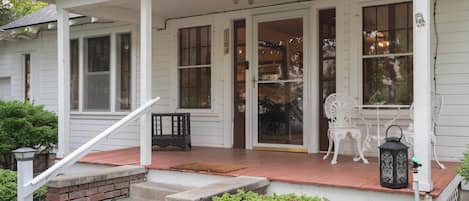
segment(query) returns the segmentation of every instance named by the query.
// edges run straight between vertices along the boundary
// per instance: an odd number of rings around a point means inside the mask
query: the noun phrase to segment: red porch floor
[[[412,188],[395,190],[380,187],[379,179],[379,165],[376,159],[369,158],[370,164],[366,165],[359,162],[353,162],[351,157],[343,156],[339,156],[339,161],[337,165],[332,166],[329,160],[322,160],[322,154],[307,155],[309,154],[241,150],[196,147],[189,151],[185,152],[181,151],[153,151],[153,164],[147,167],[151,169],[168,170],[172,167],[193,162],[239,164],[246,166],[247,168],[221,175],[232,176],[251,176],[266,177],[273,181],[279,181],[291,183],[320,185],[327,186],[359,189],[364,190],[413,194]],[[139,148],[125,149],[93,153],[84,157],[80,162],[87,163],[107,165],[137,165],[139,162]],[[434,191],[430,194],[434,197],[438,197],[443,190],[453,179],[457,175],[456,170],[460,163],[445,163],[447,170],[441,170],[434,165],[432,172],[434,183]]]

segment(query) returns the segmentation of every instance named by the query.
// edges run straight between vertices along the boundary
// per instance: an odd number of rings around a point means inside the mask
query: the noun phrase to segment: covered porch
[[[394,192],[409,194],[413,191],[409,189],[394,191],[379,186],[378,166],[377,160],[372,160],[370,165],[355,163],[344,157],[338,166],[332,166],[318,155],[309,156],[305,154],[248,151],[255,148],[258,131],[258,87],[262,77],[258,77],[258,66],[257,45],[256,26],[262,22],[262,15],[268,13],[273,16],[263,16],[270,20],[277,19],[276,12],[288,10],[288,16],[278,16],[282,19],[287,19],[291,13],[297,18],[301,18],[302,32],[306,44],[302,46],[301,56],[305,71],[298,80],[276,80],[269,84],[279,81],[282,86],[286,83],[304,83],[303,94],[297,101],[304,113],[298,114],[305,123],[301,127],[301,146],[283,146],[287,148],[300,148],[310,153],[318,153],[319,124],[321,101],[317,96],[319,89],[319,77],[316,67],[319,62],[318,54],[319,44],[313,40],[320,36],[316,30],[319,10],[334,7],[342,14],[348,5],[361,10],[366,1],[292,1],[275,0],[251,1],[214,1],[206,0],[196,5],[190,1],[177,1],[179,2],[142,0],[139,5],[120,0],[103,0],[75,1],[57,0],[58,16],[58,36],[59,102],[58,106],[59,122],[59,156],[65,156],[71,152],[70,139],[70,48],[70,23],[69,16],[70,12],[130,23],[140,24],[139,39],[139,66],[138,97],[140,105],[144,105],[161,94],[154,94],[153,88],[160,87],[153,84],[153,63],[158,63],[153,57],[153,31],[166,29],[168,21],[189,16],[195,17],[223,14],[235,11],[241,12],[227,14],[230,22],[213,22],[213,24],[221,24],[227,28],[212,32],[215,36],[213,42],[218,41],[212,54],[214,63],[232,65],[232,59],[230,53],[230,29],[233,21],[243,17],[246,21],[246,44],[251,45],[252,49],[246,48],[246,61],[255,67],[245,70],[245,93],[247,97],[245,112],[246,150],[197,148],[189,152],[155,152],[151,150],[150,129],[150,117],[148,113],[142,116],[139,125],[139,148],[94,153],[84,158],[82,162],[111,165],[138,164],[153,169],[169,170],[174,166],[189,162],[196,162],[234,164],[244,164],[246,168],[222,175],[229,176],[239,175],[262,176],[281,182],[345,188],[382,192]],[[415,91],[413,95],[416,136],[414,146],[415,154],[422,162],[423,166],[419,172],[420,190],[437,198],[455,177],[456,164],[448,164],[448,170],[437,170],[431,168],[431,133],[433,128],[431,118],[431,91],[432,87],[431,68],[431,0],[415,0],[411,12],[416,15],[413,25],[414,44],[413,51],[413,83]],[[215,117],[216,121],[221,124],[223,147],[228,148],[233,147],[232,118],[233,114],[232,73],[220,72],[212,76],[222,76],[225,80],[210,79],[215,89],[218,83],[224,83],[219,93],[208,97],[212,100],[220,100],[224,102],[205,110],[201,109],[189,110],[203,117]],[[350,63],[360,63],[361,55],[350,53],[355,51],[354,46],[359,46],[355,39],[351,42],[343,38],[348,29],[344,24],[337,26],[337,47],[343,48],[341,53],[337,53],[337,66],[348,66],[344,59],[352,56]],[[169,110],[182,111],[178,104],[177,83],[169,86],[164,86],[170,95],[165,101]],[[341,79],[347,75],[337,73],[339,83],[347,87],[351,82]],[[178,69],[177,54],[169,62],[171,68]],[[254,13],[241,11],[250,9],[257,9]],[[358,35],[362,32],[353,32],[352,36]],[[170,69],[171,73],[178,74],[176,70]],[[336,18],[345,21],[343,15]],[[342,47],[351,46],[349,51]],[[169,49],[178,45],[177,41]],[[275,9],[265,8],[273,5]],[[189,20],[184,26],[191,25]],[[340,73],[355,70],[348,69]],[[346,93],[355,89],[346,89]],[[114,93],[110,99],[116,98]],[[186,5],[183,10],[180,5]],[[337,86],[338,91],[343,90]],[[343,52],[349,52],[348,56]]]
[[[309,155],[304,153],[293,153],[262,151],[253,151],[237,149],[228,149],[195,147],[190,151],[168,151],[156,150],[152,152],[152,164],[145,166],[151,170],[178,172],[186,172],[204,175],[212,175],[233,177],[238,176],[246,176],[267,177],[271,182],[307,186],[297,190],[305,193],[309,192],[306,187],[311,186],[336,189],[337,194],[341,194],[341,190],[357,190],[362,193],[362,198],[368,192],[402,194],[402,196],[412,196],[413,192],[411,187],[398,190],[380,187],[379,170],[379,164],[376,158],[370,158],[370,164],[366,165],[352,161],[352,157],[341,157],[340,163],[332,167],[328,160],[322,160],[322,154]],[[80,164],[115,166],[140,164],[139,153],[139,147],[126,149],[98,152],[89,154],[80,160]],[[460,179],[455,172],[460,163],[445,163],[448,169],[442,170],[434,162],[432,170],[434,189],[430,194],[435,201],[441,196],[448,196],[448,189],[457,189]],[[241,166],[241,169],[224,173],[182,170],[174,168],[181,165],[195,162],[225,165],[234,165]],[[315,191],[316,195],[325,196],[322,191]],[[170,182],[183,182],[181,181],[166,181]]]

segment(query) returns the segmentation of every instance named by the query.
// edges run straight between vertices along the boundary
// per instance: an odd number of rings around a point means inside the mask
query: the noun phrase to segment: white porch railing
[[[75,163],[92,150],[92,148],[99,144],[104,140],[109,138],[111,135],[116,133],[131,122],[138,119],[143,115],[151,111],[152,107],[158,102],[160,98],[158,97],[149,101],[110,127],[71,153],[42,173],[36,177],[29,181],[24,181],[19,178],[18,184],[18,200],[20,201],[27,200],[32,197],[33,192],[45,184],[51,179],[62,173],[64,169],[74,164]],[[31,174],[32,176],[32,168],[30,169],[31,173],[21,172],[19,171],[27,171],[24,169],[18,168],[18,175]]]

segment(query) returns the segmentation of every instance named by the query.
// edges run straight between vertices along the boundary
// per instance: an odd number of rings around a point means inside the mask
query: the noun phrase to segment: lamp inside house
[[[24,161],[33,160],[36,152],[36,150],[32,148],[28,147],[24,147],[22,148],[17,149],[13,151],[12,151],[17,161]]]
[[[379,147],[380,159],[380,180],[381,186],[390,188],[395,189],[404,188],[408,187],[408,147],[404,144],[401,141],[403,135],[402,128],[396,125],[392,125],[387,128],[386,133],[386,142]],[[401,135],[399,138],[395,137],[389,137],[389,132],[392,127],[396,127],[400,129]]]

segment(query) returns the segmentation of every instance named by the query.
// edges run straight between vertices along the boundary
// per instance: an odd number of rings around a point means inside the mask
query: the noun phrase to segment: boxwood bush
[[[0,201],[11,201],[16,200],[17,194],[17,179],[16,172],[13,171],[0,169]],[[47,201],[46,196],[47,192],[47,188],[45,187],[41,187],[41,188],[34,192],[34,201]]]
[[[261,195],[257,193],[253,192],[249,192],[239,191],[235,194],[231,194],[225,193],[224,195],[217,197],[215,197],[211,200],[216,201],[329,201],[328,199],[324,198],[316,197],[312,197],[304,195],[298,196],[300,195],[293,194],[281,195],[277,195],[275,194],[271,196],[269,195]]]
[[[45,110],[43,106],[34,105],[28,102],[10,101],[0,101],[0,155],[4,158],[0,161],[4,163],[0,165],[4,168],[13,168],[11,151],[21,147],[28,147],[39,148],[45,152],[49,151],[57,142],[57,135],[58,131],[57,124],[57,116],[53,113]]]

